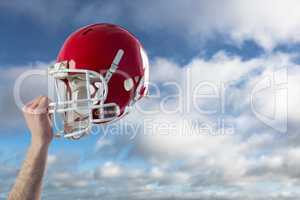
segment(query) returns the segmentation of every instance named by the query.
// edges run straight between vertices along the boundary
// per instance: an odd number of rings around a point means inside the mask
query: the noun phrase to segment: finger
[[[23,113],[33,114],[33,109],[29,108],[31,107],[24,106],[22,109]]]
[[[37,97],[35,101],[31,104],[30,108],[34,109],[37,108],[40,103],[40,102],[42,98],[42,96],[38,96],[40,97]]]
[[[31,113],[32,114],[34,110],[34,109],[38,104],[41,97],[41,96],[38,97],[30,101],[26,104],[23,106],[22,111],[27,113]]]
[[[36,99],[34,99],[30,101],[25,104],[24,107],[29,107],[34,103]]]
[[[37,103],[39,101],[39,97],[36,98],[28,102],[23,106],[25,107],[30,107]]]
[[[38,108],[47,108],[49,104],[49,100],[46,96],[42,96],[40,99],[39,103],[37,107]]]
[[[51,120],[52,122],[53,118],[53,113],[49,113],[49,120]]]
[[[39,114],[46,113],[48,112],[48,108],[49,102],[48,98],[44,96],[43,95],[40,99],[39,103],[38,104],[34,110],[35,110],[35,113]]]

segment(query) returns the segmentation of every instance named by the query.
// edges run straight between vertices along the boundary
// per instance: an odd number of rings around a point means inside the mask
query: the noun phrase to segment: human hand
[[[25,105],[23,109],[23,113],[28,127],[30,130],[32,137],[31,141],[32,145],[37,146],[42,146],[49,145],[52,139],[53,139],[52,126],[51,120],[48,111],[49,100],[48,98],[44,96],[40,96],[32,101]]]

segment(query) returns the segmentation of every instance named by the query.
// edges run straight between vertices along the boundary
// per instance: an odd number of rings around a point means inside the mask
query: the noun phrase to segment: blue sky
[[[0,113],[0,199],[4,199],[13,182],[30,142],[30,135],[25,125],[20,111],[14,102],[13,89],[15,81],[22,72],[34,69],[45,69],[54,62],[61,45],[68,35],[80,27],[88,24],[105,22],[119,24],[134,33],[144,45],[149,55],[151,65],[150,72],[151,89],[150,96],[137,105],[130,115],[123,120],[113,125],[98,128],[97,133],[76,142],[60,139],[53,140],[49,153],[48,166],[44,187],[44,199],[221,199],[296,199],[300,197],[299,178],[300,154],[298,130],[300,118],[300,112],[298,104],[300,95],[299,45],[300,16],[299,12],[300,4],[297,0],[256,0],[248,1],[228,0],[222,1],[212,0],[120,1],[99,1],[19,0],[11,1],[5,0],[0,2]],[[45,92],[45,77],[37,77],[24,83],[21,96],[26,101]],[[196,98],[203,94],[214,96],[209,98]],[[205,83],[207,87],[198,88],[200,83]],[[209,126],[211,130],[201,129],[204,125]]]

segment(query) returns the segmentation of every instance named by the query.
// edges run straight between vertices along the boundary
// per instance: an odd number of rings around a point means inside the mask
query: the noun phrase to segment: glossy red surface
[[[105,103],[109,103],[113,102],[119,105],[122,114],[125,108],[131,101],[134,97],[139,82],[144,75],[148,68],[143,56],[141,54],[141,50],[143,47],[135,36],[126,30],[116,25],[108,24],[94,24],[82,28],[76,31],[69,36],[63,45],[57,57],[57,62],[74,60],[76,64],[73,68],[78,69],[83,69],[95,71],[105,76],[105,75],[110,67],[115,56],[119,49],[124,50],[124,54],[119,64],[118,71],[114,73],[108,84],[108,95]],[[129,78],[133,79],[134,85],[130,91],[126,91],[124,87],[124,81]],[[139,92],[143,95],[147,87],[146,82]]]

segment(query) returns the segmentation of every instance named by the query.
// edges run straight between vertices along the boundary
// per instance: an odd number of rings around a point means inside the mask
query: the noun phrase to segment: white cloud
[[[298,168],[300,164],[300,160],[299,153],[300,149],[297,147],[292,147],[286,146],[288,147],[282,147],[274,150],[273,154],[267,155],[263,155],[258,158],[255,163],[252,164],[249,168],[247,173],[251,176],[253,176],[260,180],[270,178],[279,181],[286,180],[282,183],[292,184],[290,183],[298,183],[299,178],[300,174]]]
[[[213,38],[218,34],[229,36],[228,43],[234,41],[237,45],[246,40],[253,40],[266,49],[271,49],[280,44],[293,43],[299,42],[300,15],[298,11],[300,5],[298,0],[257,0],[251,1],[229,0],[224,1],[212,0],[203,0],[199,1],[195,0],[182,1],[178,0],[173,1],[167,0],[162,2],[154,1],[139,1],[123,3],[117,1],[113,3],[92,3],[84,7],[79,13],[77,18],[80,23],[87,23],[99,21],[106,21],[127,24],[133,24],[133,26],[143,30],[153,29],[157,31],[166,30],[184,37],[191,40],[194,44],[197,39],[203,40]],[[90,16],[89,13],[96,13]]]
[[[288,68],[288,84],[280,86],[288,89],[288,112],[295,124],[300,120],[298,115],[299,109],[296,102],[299,102],[297,84],[300,77],[299,66],[293,62],[294,55],[282,54],[280,53],[265,55],[258,58],[245,61],[235,56],[229,56],[222,52],[207,61],[197,57],[184,67],[170,61],[160,58],[154,61],[151,74],[155,77],[151,81],[161,84],[165,83],[162,75],[155,75],[160,73],[160,68],[164,72],[171,71],[175,75],[171,77],[166,76],[166,81],[176,81],[185,90],[185,69],[191,69],[191,79],[190,83],[192,88],[200,82],[207,81],[218,86],[220,82],[230,83],[226,90],[225,95],[230,101],[225,105],[226,113],[218,112],[213,115],[205,115],[192,108],[190,113],[179,112],[168,115],[161,110],[158,114],[133,113],[126,119],[138,121],[147,119],[149,123],[139,137],[139,151],[156,167],[151,170],[153,175],[160,183],[168,182],[168,168],[179,161],[178,173],[182,175],[180,179],[196,188],[201,186],[207,188],[211,185],[220,185],[224,188],[237,187],[244,191],[244,195],[258,199],[262,197],[251,194],[259,189],[255,185],[258,181],[262,184],[271,177],[272,188],[284,183],[296,186],[291,177],[298,177],[297,168],[300,160],[293,145],[297,144],[295,137],[289,140],[287,135],[283,135],[281,140],[276,131],[255,117],[251,109],[250,102],[251,92],[256,83],[267,77],[273,77],[282,68]],[[235,134],[227,135],[211,134],[206,131],[200,132],[199,126],[194,129],[199,134],[191,134],[191,124],[185,125],[185,120],[197,119],[201,122],[208,123],[214,122],[219,118],[224,119],[234,124]],[[269,106],[273,101],[273,96],[277,90],[271,90],[272,93],[266,93],[260,97],[261,108],[273,109]],[[157,99],[147,99],[146,107],[156,104],[170,94],[170,90]],[[285,191],[290,191],[289,187],[276,192],[272,190],[271,194],[276,198],[283,197]],[[217,104],[213,100],[209,99],[204,106]],[[289,128],[289,134],[297,133],[297,129]],[[188,100],[185,104],[192,104],[191,99]],[[176,170],[171,172],[175,178]],[[186,100],[185,93],[181,96]],[[298,194],[288,193],[292,196]],[[176,181],[172,181],[174,187]],[[247,186],[252,189],[248,191]],[[281,101],[278,106],[282,105]]]
[[[122,170],[120,166],[116,164],[111,162],[108,162],[106,163],[99,169],[100,173],[101,176],[107,178],[111,178],[118,177],[122,174]]]
[[[224,95],[229,99],[225,106],[227,112],[223,113],[219,111],[214,115],[208,115],[202,114],[192,107],[190,113],[182,113],[166,114],[162,112],[152,115],[144,115],[136,111],[126,117],[126,121],[133,121],[137,123],[144,119],[155,120],[149,123],[153,127],[147,127],[146,132],[140,132],[138,138],[133,143],[135,150],[133,157],[142,159],[152,168],[148,169],[139,165],[132,167],[124,166],[112,161],[105,161],[103,165],[99,165],[88,172],[79,170],[77,158],[60,159],[55,155],[50,155],[48,159],[49,169],[47,185],[50,192],[53,187],[71,191],[75,187],[83,189],[96,185],[103,189],[97,192],[92,189],[88,190],[90,194],[84,192],[76,195],[81,197],[92,195],[91,200],[104,194],[111,196],[115,193],[121,194],[128,193],[133,194],[131,199],[149,197],[149,199],[168,197],[176,191],[175,197],[188,198],[192,196],[212,198],[239,199],[246,197],[257,199],[263,199],[267,194],[260,196],[255,194],[260,190],[255,184],[267,182],[275,187],[285,184],[284,188],[277,192],[271,190],[269,197],[282,199],[299,195],[292,192],[292,188],[297,188],[295,177],[299,176],[297,170],[300,162],[298,154],[299,150],[293,146],[300,143],[297,135],[292,139],[278,140],[274,130],[263,125],[251,112],[249,104],[249,96],[254,85],[274,70],[282,66],[289,66],[289,86],[292,102],[289,109],[293,121],[299,122],[297,99],[298,83],[300,79],[299,66],[292,62],[293,55],[279,53],[262,56],[258,58],[245,61],[237,56],[230,56],[222,51],[209,60],[198,58],[193,59],[187,65],[183,66],[164,58],[155,59],[151,68],[152,82],[163,85],[166,81],[175,81],[184,88],[187,68],[191,73],[191,87],[194,88],[200,82],[207,81],[218,86],[220,82],[230,83]],[[184,126],[184,119],[188,120],[195,119],[201,122],[215,123],[220,116],[235,124],[235,134],[229,135],[212,135],[204,131],[200,134],[186,135],[181,131]],[[97,142],[96,147],[105,155],[104,147],[121,149],[128,144],[124,143],[112,142],[104,138]],[[146,105],[155,106],[166,96],[170,94],[170,88],[165,88],[159,99],[145,99]],[[197,101],[205,108],[219,109],[218,102],[210,99]],[[158,129],[154,127],[165,122],[167,124],[176,124],[175,128],[168,133],[164,126]],[[13,83],[17,69],[5,74],[6,82]],[[263,96],[262,107],[268,106],[272,98]],[[184,93],[180,96],[185,100],[184,104],[193,104],[192,99],[186,100],[188,95]],[[223,188],[221,192],[215,191],[214,186]],[[161,69],[166,76],[159,75]],[[46,65],[35,65],[35,67],[45,67]],[[184,193],[179,191],[188,188]],[[210,91],[205,88],[202,92]],[[296,132],[292,128],[289,132]],[[172,76],[167,74],[172,71]],[[124,188],[125,183],[128,187]]]
[[[57,160],[57,156],[56,155],[50,154],[49,156],[48,154],[47,161],[47,165],[51,165],[55,164],[55,163]]]
[[[173,35],[178,35],[190,41],[194,45],[201,41],[213,38],[217,35],[228,36],[226,40],[230,43],[234,42],[237,46],[246,40],[253,40],[263,47],[268,50],[272,49],[280,44],[291,44],[298,43],[300,39],[299,33],[300,21],[300,16],[299,12],[300,4],[298,0],[254,0],[250,1],[242,0],[227,0],[223,1],[213,0],[189,0],[183,1],[179,0],[151,1],[132,1],[126,2],[122,1],[80,2],[64,2],[56,0],[49,3],[45,0],[41,1],[31,0],[25,2],[20,0],[16,1],[5,1],[0,3],[0,8],[9,9],[21,14],[27,14],[46,26],[57,27],[66,26],[62,22],[69,20],[71,25],[85,24],[99,22],[106,22],[119,23],[128,27],[136,28],[143,31],[168,31]],[[54,14],[44,15],[49,12]]]
[[[150,30],[159,31],[168,31],[173,34],[178,35],[191,41],[194,46],[195,42],[213,38],[217,35],[229,36],[227,39],[229,44],[233,42],[238,45],[247,40],[253,40],[266,49],[270,50],[280,44],[293,44],[299,42],[300,15],[298,11],[300,7],[299,1],[295,0],[254,0],[250,1],[230,0],[221,1],[215,0],[191,0],[183,1],[179,0],[151,1],[134,1],[126,2],[122,1],[80,2],[75,1],[69,2],[64,2],[56,0],[49,3],[45,0],[41,1],[31,0],[25,2],[20,0],[14,1],[6,1],[0,2],[0,8],[4,9],[8,9],[20,14],[27,14],[38,21],[46,27],[52,27],[57,28],[66,25],[62,22],[69,20],[71,25],[85,24],[99,22],[108,22],[117,23],[139,29],[146,32]],[[48,12],[56,14],[44,15]]]
[[[89,181],[87,180],[82,179],[83,176],[79,175],[75,175],[69,172],[61,172],[54,174],[52,178],[51,184],[57,187],[71,187],[80,188],[84,188],[89,185]]]
[[[98,151],[107,146],[111,146],[112,144],[113,143],[109,140],[105,138],[99,138],[96,143],[95,147],[95,151]]]

